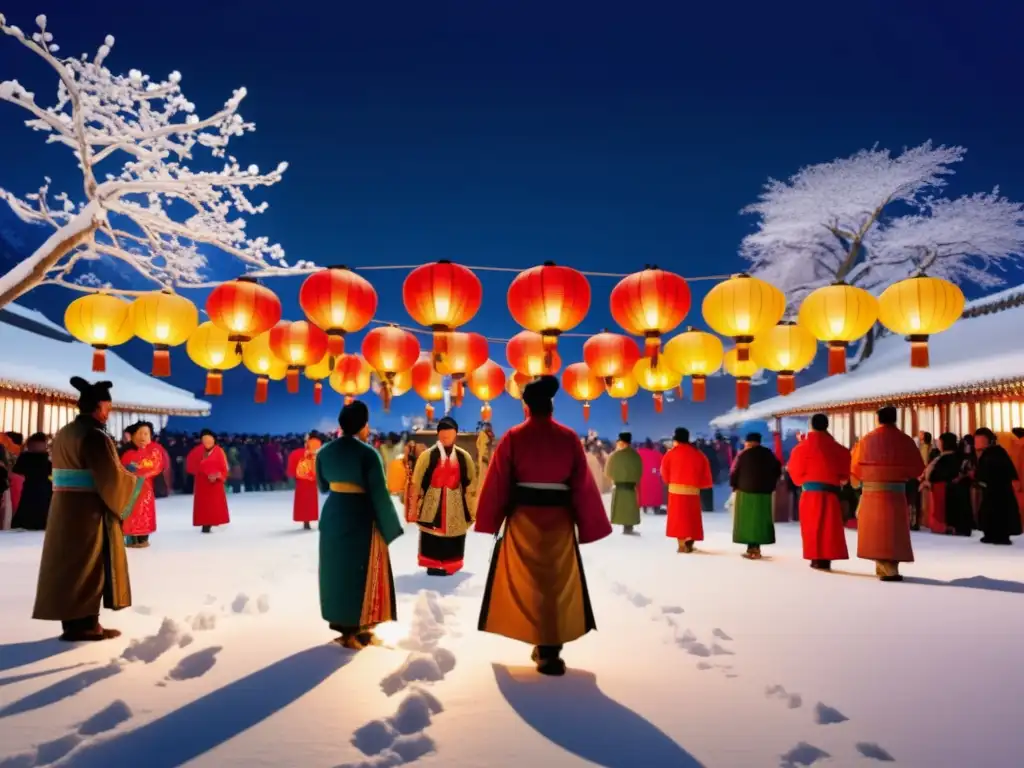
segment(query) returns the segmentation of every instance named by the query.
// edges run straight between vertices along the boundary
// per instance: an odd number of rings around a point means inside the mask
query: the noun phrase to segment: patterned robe
[[[122,464],[137,476],[144,479],[144,485],[131,514],[122,524],[123,533],[129,537],[150,535],[156,531],[156,509],[153,479],[163,472],[163,453],[158,444],[152,442],[142,449],[132,446],[121,455]]]

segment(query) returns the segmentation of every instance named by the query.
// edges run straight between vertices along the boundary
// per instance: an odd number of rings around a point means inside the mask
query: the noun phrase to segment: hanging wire
[[[419,268],[423,264],[413,265],[370,265],[348,267],[353,271],[412,270]],[[523,272],[527,268],[492,266],[466,265],[459,264],[472,271],[515,273]],[[623,278],[632,273],[621,273],[578,270],[581,274],[590,277]],[[726,280],[732,277],[732,273],[724,274],[689,277],[683,276],[688,282],[693,282],[717,280]]]

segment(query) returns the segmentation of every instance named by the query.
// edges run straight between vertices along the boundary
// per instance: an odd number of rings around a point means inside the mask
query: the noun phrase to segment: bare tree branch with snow
[[[56,103],[44,108],[17,80],[0,81],[0,98],[30,113],[24,124],[71,150],[84,182],[81,197],[51,190],[50,178],[35,192],[20,196],[0,187],[0,196],[21,220],[51,227],[54,234],[37,250],[0,279],[0,308],[39,284],[55,284],[90,292],[103,287],[119,292],[116,286],[103,286],[89,268],[91,262],[114,260],[125,264],[154,287],[201,287],[207,260],[200,250],[205,245],[236,258],[244,269],[266,275],[283,274],[308,267],[307,262],[289,266],[282,248],[263,237],[248,237],[245,216],[265,212],[267,203],[253,203],[248,196],[254,188],[271,186],[281,180],[286,163],[267,173],[252,165],[244,168],[226,151],[230,140],[255,129],[237,113],[246,89],[237,89],[217,113],[202,119],[180,90],[180,74],[173,72],[163,81],[156,81],[137,70],[118,76],[104,66],[115,40],[109,35],[93,57],[60,58],[45,16],[36,17],[38,32],[27,35],[0,15],[0,32],[20,43],[49,66],[58,77]],[[220,168],[195,171],[188,163],[206,164],[212,158]]]

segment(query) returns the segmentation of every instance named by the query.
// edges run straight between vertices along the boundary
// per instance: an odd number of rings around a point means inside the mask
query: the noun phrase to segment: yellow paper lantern
[[[918,368],[929,367],[928,337],[949,329],[962,315],[965,301],[963,293],[958,286],[944,279],[920,275],[892,284],[879,298],[879,321],[892,332],[908,337],[911,344],[911,366]]]
[[[278,381],[284,379],[287,373],[288,366],[273,354],[269,342],[269,332],[264,332],[243,346],[242,361],[245,367],[257,376],[254,402],[263,403],[267,401],[270,380]]]
[[[846,373],[847,346],[867,334],[877,321],[879,310],[878,300],[865,290],[840,282],[821,287],[810,293],[801,303],[797,322],[818,340],[829,344],[828,375]]]
[[[105,358],[105,349],[125,343],[133,337],[134,331],[130,303],[107,293],[100,292],[85,295],[71,302],[66,309],[64,317],[64,324],[70,334],[76,339],[93,347],[92,371],[97,372],[106,371]]]
[[[751,356],[753,361],[762,368],[777,372],[777,390],[780,395],[790,395],[795,389],[795,373],[810,366],[816,354],[817,342],[813,335],[805,328],[791,321],[783,321],[768,331],[757,336],[751,346]]]
[[[636,395],[639,389],[639,385],[631,371],[628,374],[610,379],[606,389],[609,397],[620,400],[620,412],[623,423],[628,425],[628,418],[629,412],[628,399]]]
[[[332,356],[326,353],[323,358],[317,363],[305,367],[304,372],[306,377],[314,382],[313,398],[316,405],[322,404],[322,395],[323,387],[322,380],[328,379],[332,372]]]
[[[715,373],[721,368],[724,355],[724,348],[720,339],[713,334],[696,330],[689,326],[686,331],[670,340],[666,345],[663,353],[668,366],[682,375],[691,377],[693,402],[703,402],[706,397],[706,377]]]
[[[744,273],[736,275],[712,288],[703,300],[702,313],[709,326],[720,335],[733,338],[740,361],[749,360],[749,346],[753,338],[776,325],[782,318],[786,309],[786,299],[782,291],[762,280]]]
[[[750,403],[751,379],[759,373],[761,369],[755,361],[750,359],[741,360],[738,349],[734,347],[726,352],[723,361],[723,366],[728,374],[736,378],[736,406],[742,410],[748,408]]]
[[[663,409],[663,393],[681,387],[682,375],[665,364],[655,364],[653,358],[643,357],[634,365],[633,375],[639,387],[652,392],[656,412],[661,413]]]
[[[234,368],[242,362],[242,356],[237,350],[237,343],[231,339],[228,331],[219,328],[211,322],[204,322],[198,326],[188,339],[186,349],[189,356],[198,366],[207,369],[205,395],[218,396],[223,393],[223,371]]]
[[[156,377],[169,377],[171,373],[169,348],[185,343],[198,325],[198,309],[191,301],[184,297],[165,289],[144,294],[132,301],[132,317],[134,334],[138,337],[154,346],[152,369],[152,375]]]

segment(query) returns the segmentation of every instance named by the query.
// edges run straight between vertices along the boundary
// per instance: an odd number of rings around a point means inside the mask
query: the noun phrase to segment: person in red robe
[[[850,451],[836,441],[828,431],[829,421],[825,414],[815,414],[811,420],[811,432],[801,439],[793,449],[788,460],[787,470],[793,484],[801,489],[799,496],[799,515],[804,559],[810,561],[810,567],[819,570],[830,570],[832,561],[849,559],[840,494],[844,485],[849,481],[851,457]]]
[[[128,517],[122,521],[122,531],[125,536],[126,546],[133,548],[145,548],[149,546],[149,536],[156,531],[156,506],[153,479],[162,473],[164,468],[163,453],[159,445],[152,441],[153,426],[150,422],[140,421],[128,427],[125,432],[131,436],[131,445],[121,455],[122,464],[131,472],[145,481],[142,489]]]
[[[554,421],[552,400],[559,387],[557,378],[545,375],[524,387],[522,400],[528,412],[527,420],[504,434],[494,452],[478,498],[475,531],[486,534],[498,534],[487,579],[478,629],[534,645],[532,657],[539,673],[558,676],[566,672],[561,652],[564,645],[596,628],[578,546],[608,537],[613,531],[579,439],[572,430]]]
[[[678,541],[678,552],[692,553],[696,542],[704,540],[700,491],[713,487],[713,480],[709,461],[703,452],[690,443],[690,433],[686,428],[680,427],[675,429],[672,448],[663,457],[660,470],[663,482],[668,486],[668,516],[665,535]]]
[[[202,533],[210,533],[214,526],[224,525],[230,522],[225,484],[229,470],[227,458],[222,448],[216,444],[216,436],[210,429],[203,429],[200,444],[191,450],[186,459],[186,472],[194,476],[193,526],[201,527]]]
[[[293,450],[289,455],[286,472],[288,477],[295,481],[295,489],[293,507],[293,521],[303,523],[303,529],[311,530],[311,523],[318,521],[320,500],[316,482],[316,455],[323,443],[319,435],[312,433],[307,436],[304,447]]]
[[[907,501],[906,485],[909,480],[919,478],[926,468],[915,440],[897,427],[898,413],[895,407],[887,406],[878,411],[879,426],[861,438],[852,451],[850,476],[862,483],[862,496],[858,511],[858,558],[876,561],[876,574],[880,580],[889,582],[902,581],[903,577],[899,573],[899,562],[914,562],[910,531],[910,512]]]
[[[648,511],[656,515],[665,504],[665,488],[660,475],[660,467],[662,459],[662,454],[650,439],[647,439],[641,448],[637,449],[643,463],[643,476],[638,488],[638,504],[642,512]]]

